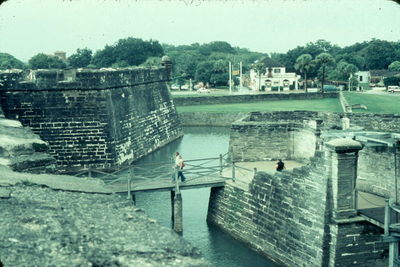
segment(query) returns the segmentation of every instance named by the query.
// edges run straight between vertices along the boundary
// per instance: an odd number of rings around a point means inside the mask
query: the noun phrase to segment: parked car
[[[340,88],[337,87],[333,85],[324,85],[324,91],[327,92],[333,92],[340,91]]]
[[[197,90],[197,93],[210,93],[211,91],[209,89],[203,88],[201,88]]]
[[[176,90],[180,89],[179,88],[179,86],[175,84],[173,84],[172,86],[171,84],[171,89]]]
[[[388,92],[392,93],[399,92],[400,92],[400,86],[388,86],[388,90],[387,88]]]

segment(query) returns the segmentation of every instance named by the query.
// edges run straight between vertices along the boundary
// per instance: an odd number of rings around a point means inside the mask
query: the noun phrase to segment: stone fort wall
[[[0,93],[1,105],[7,118],[20,120],[24,126],[28,126],[44,140],[49,143],[49,151],[56,159],[60,170],[70,170],[88,168],[113,168],[139,158],[182,135],[182,131],[175,107],[170,97],[166,83],[170,79],[165,68],[150,69],[136,68],[117,70],[77,70],[73,71],[47,70],[32,71],[27,75],[20,71],[0,73]]]
[[[379,192],[381,195],[394,198],[395,178],[400,162],[394,160],[394,148],[386,145],[365,143],[363,149],[358,152],[350,151],[330,150],[325,146],[333,139],[343,136],[350,139],[358,136],[353,130],[341,131],[343,114],[300,111],[294,112],[254,112],[231,125],[231,154],[234,161],[243,161],[266,160],[277,157],[297,159],[295,151],[308,157],[307,164],[301,168],[274,174],[260,172],[254,177],[247,190],[233,182],[228,183],[224,188],[212,189],[208,220],[228,233],[269,257],[286,266],[387,266],[388,245],[381,242],[382,230],[357,216],[355,208],[354,188],[371,193]],[[397,131],[396,114],[392,123],[379,122],[379,118],[390,117],[385,114],[366,114],[364,118],[369,121],[363,123],[363,115],[356,115],[354,120],[350,119],[353,128],[358,129],[378,130],[382,126],[393,133]],[[371,136],[395,136],[392,134],[377,134],[370,132]]]
[[[227,233],[268,257],[285,266],[385,266],[386,262],[387,245],[381,242],[382,230],[375,226],[359,218],[347,219],[336,219],[332,188],[338,185],[337,180],[332,179],[332,170],[338,163],[332,160],[329,153],[318,152],[308,165],[289,171],[285,171],[274,175],[262,172],[257,173],[247,189],[236,186],[234,181],[226,184],[225,188],[212,188],[209,205],[208,221],[217,226]]]

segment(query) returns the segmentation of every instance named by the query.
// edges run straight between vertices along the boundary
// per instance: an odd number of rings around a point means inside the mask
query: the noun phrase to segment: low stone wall
[[[285,122],[293,120],[314,120],[322,122],[321,128],[326,130],[337,129],[341,129],[342,125],[341,117],[347,116],[350,120],[350,126],[353,128],[361,128],[370,131],[378,131],[400,133],[400,114],[382,114],[360,113],[335,113],[325,112],[303,111],[277,111],[275,112],[262,112],[240,113],[217,113],[195,112],[188,112],[180,113],[179,115],[183,124],[189,126],[201,126],[205,125],[220,126],[230,126],[231,123],[239,119],[249,117],[244,120],[253,121]]]
[[[183,126],[217,126],[230,127],[233,122],[242,118],[248,116],[248,113],[218,113],[196,112],[182,112],[184,113],[179,113],[179,117],[181,122]]]
[[[287,93],[265,94],[255,94],[237,95],[215,96],[212,95],[208,96],[182,97],[177,97],[173,99],[176,106],[204,105],[209,104],[218,104],[239,103],[265,101],[293,100],[307,100],[312,99],[335,98],[339,98],[338,93],[329,92],[331,93]]]
[[[400,114],[388,114],[366,113],[352,113],[347,115],[350,120],[351,126],[355,125],[356,126],[360,126],[367,130],[376,131],[389,132],[400,133]]]

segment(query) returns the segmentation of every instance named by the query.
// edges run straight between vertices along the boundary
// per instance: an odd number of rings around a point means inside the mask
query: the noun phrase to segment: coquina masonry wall
[[[314,165],[294,170],[293,173],[283,172],[272,176],[266,173],[258,172],[247,190],[236,187],[234,183],[229,183],[223,188],[213,188],[211,194],[209,205],[208,221],[216,225],[234,237],[248,244],[268,257],[286,266],[323,266],[324,261],[323,246],[328,240],[324,235],[327,181],[324,159],[322,155],[313,159]]]
[[[181,136],[182,132],[178,116],[168,91],[166,84],[169,78],[167,72],[164,68],[154,69],[137,68],[120,70],[84,70],[73,72],[64,72],[56,70],[30,72],[31,80],[23,81],[24,74],[20,72],[0,73],[1,85],[0,89],[2,107],[7,118],[18,119],[22,122],[24,126],[28,126],[44,140],[49,143],[50,153],[55,156],[60,170],[73,170],[87,167],[104,168],[113,168],[146,155],[163,145]]]
[[[382,229],[371,224],[356,216],[352,201],[349,197],[353,191],[354,181],[354,154],[319,151],[309,164],[291,171],[285,171],[271,175],[259,171],[250,184],[248,190],[236,186],[234,182],[230,182],[223,188],[212,188],[209,205],[208,220],[235,238],[244,242],[256,250],[284,266],[387,266],[387,244],[381,242]]]
[[[396,198],[396,187],[399,188],[396,184],[397,177],[399,177],[400,171],[400,149],[398,148],[381,145],[379,146],[367,146],[359,153],[358,173],[357,188],[360,190],[376,194],[386,198],[389,198],[395,200],[400,196],[399,191]]]
[[[289,116],[285,118],[272,118],[268,120],[264,120],[262,113],[251,113],[249,116],[239,121],[234,122],[231,127],[230,141],[229,148],[233,161],[259,161],[275,159],[295,159],[300,161],[309,159],[314,156],[316,145],[317,122],[313,118]]]

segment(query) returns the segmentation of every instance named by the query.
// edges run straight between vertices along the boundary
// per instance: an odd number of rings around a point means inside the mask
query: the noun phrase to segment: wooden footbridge
[[[89,169],[76,174],[76,176],[85,176],[101,178],[114,193],[126,193],[128,199],[131,199],[135,204],[135,193],[140,192],[169,191],[171,192],[172,217],[174,230],[178,232],[182,232],[182,201],[181,190],[208,187],[220,187],[224,186],[227,180],[235,181],[236,177],[236,172],[245,173],[249,176],[254,175],[255,169],[248,169],[237,165],[229,160],[228,153],[217,157],[196,159],[185,160],[185,167],[183,171],[186,178],[185,182],[178,181],[178,171],[175,166],[175,159],[163,162],[139,163],[132,163],[128,166],[111,173],[108,173],[97,170]]]

